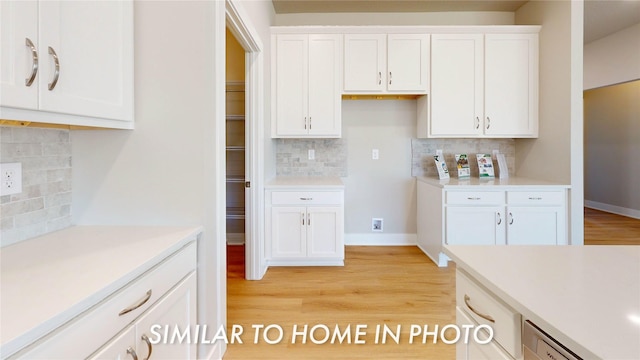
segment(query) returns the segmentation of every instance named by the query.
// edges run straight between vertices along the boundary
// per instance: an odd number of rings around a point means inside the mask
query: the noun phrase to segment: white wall
[[[325,13],[303,14],[280,14],[276,15],[276,25],[281,26],[310,25],[429,25],[512,25],[514,22],[514,12],[471,12],[459,11],[457,12],[425,12],[421,13],[413,12],[391,13]]]
[[[204,233],[199,243],[199,266],[198,323],[215,328],[226,322],[226,257],[224,249],[224,161],[216,161],[224,158],[224,75],[217,79],[216,74],[224,74],[225,4],[220,1],[141,1],[135,3],[135,131],[76,131],[72,132],[73,178],[73,193],[72,216],[76,224],[159,225],[203,225]],[[267,1],[244,2],[249,19],[264,37],[263,42],[268,50],[268,27],[273,19],[272,4]],[[203,347],[199,357],[207,357],[210,350]],[[268,79],[259,79],[265,90],[269,88]],[[264,112],[268,123],[268,105]],[[224,348],[217,348],[219,357]]]
[[[584,90],[640,79],[640,23],[639,23],[603,38],[584,45]]]
[[[571,244],[583,244],[583,149],[582,106],[582,61],[583,1],[530,1],[516,11],[516,24],[528,25],[533,24],[543,25],[540,33],[539,96],[539,139],[516,139],[516,172],[518,176],[543,179],[571,185],[570,214],[571,218]]]
[[[343,135],[347,140],[347,153],[348,175],[345,179],[345,230],[347,243],[365,242],[370,245],[378,243],[401,243],[416,240],[412,237],[416,232],[416,194],[415,181],[411,175],[412,164],[411,139],[416,136],[416,100],[351,100],[343,102]],[[371,232],[371,218],[384,218],[383,233]],[[372,160],[372,149],[379,149],[379,160]]]

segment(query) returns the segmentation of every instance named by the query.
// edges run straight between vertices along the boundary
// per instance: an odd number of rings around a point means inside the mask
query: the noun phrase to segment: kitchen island
[[[0,297],[1,309],[0,358],[4,359],[22,349],[18,357],[34,358],[46,353],[46,358],[85,358],[140,315],[151,311],[149,305],[160,303],[165,293],[192,273],[189,284],[195,284],[196,252],[196,240],[203,229],[198,227],[125,226],[75,226],[4,247],[0,251]],[[146,291],[148,295],[138,307],[118,315],[119,310],[137,302]],[[192,287],[189,301],[195,301],[195,293]],[[191,302],[184,306],[196,304]]]
[[[486,290],[501,302],[521,315],[522,321],[529,320],[553,338],[584,359],[640,359],[640,246],[444,246],[444,253],[455,261],[458,271]]]

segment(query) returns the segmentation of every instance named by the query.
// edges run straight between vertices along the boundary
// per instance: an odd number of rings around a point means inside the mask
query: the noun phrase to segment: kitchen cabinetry
[[[97,2],[39,1],[28,2],[8,1],[0,4],[2,43],[2,68],[0,74],[2,97],[0,101],[3,120],[19,120],[68,125],[79,125],[121,128],[133,128],[133,1]]]
[[[427,137],[538,137],[538,33],[518,33],[516,34],[432,34],[430,111]]]
[[[344,93],[400,93],[423,94],[428,92],[429,72],[430,34],[345,34],[345,62]]]
[[[266,213],[267,257],[270,265],[344,265],[344,193],[342,189],[324,189],[320,187],[304,189],[267,189],[265,198],[266,204]]]
[[[519,178],[487,180],[472,179],[460,182],[455,178],[443,183],[436,179],[420,178],[418,182],[417,231],[418,245],[438,266],[446,266],[448,260],[441,251],[443,244],[452,245],[564,245],[568,243],[567,224],[568,220],[567,207],[567,187],[548,184]]]
[[[272,72],[273,86],[273,115],[274,122],[272,137],[277,138],[293,137],[298,138],[311,137],[336,138],[341,136],[341,90],[342,68],[342,36],[334,34],[281,34],[273,36]]]
[[[182,332],[190,326],[195,324],[194,309],[196,286],[196,276],[193,272],[179,284],[135,323],[129,326],[118,336],[93,354],[89,359],[123,359],[134,358],[134,354],[142,359],[149,358],[153,355],[153,359],[196,359],[196,353],[195,346],[184,341],[171,343],[171,338],[167,339],[167,343],[157,335],[164,334],[164,325],[169,327],[168,335],[172,337],[173,331],[177,328]],[[151,333],[152,325],[160,325],[162,328],[154,328]]]
[[[456,346],[456,360],[495,360],[499,359],[508,360],[521,358],[521,336],[520,332],[521,315],[514,310],[504,304],[494,296],[483,289],[458,269],[456,275],[456,324],[461,328],[466,325],[471,325],[473,330],[480,325],[490,326],[493,330],[493,339],[487,343],[489,335],[485,329],[478,330],[478,340],[473,336],[469,337],[468,341],[457,341]]]
[[[163,344],[156,334],[164,332],[157,328],[155,333],[151,331],[152,325],[170,326],[169,335],[176,326],[182,331],[196,324],[196,243],[191,241],[165,258],[156,259],[159,263],[141,275],[130,280],[123,288],[106,295],[97,303],[10,357],[10,359],[25,358],[114,358],[134,358],[133,353],[140,358],[146,358],[153,351],[153,359],[193,359],[197,356],[194,343],[186,342]],[[153,249],[146,247],[142,249],[153,253]],[[118,251],[119,257],[127,257]],[[121,246],[119,250],[128,250]]]

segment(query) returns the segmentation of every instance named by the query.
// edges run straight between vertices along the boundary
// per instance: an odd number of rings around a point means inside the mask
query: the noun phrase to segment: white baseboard
[[[347,233],[345,236],[345,245],[364,246],[415,246],[417,243],[417,234],[405,234],[401,233],[389,234],[361,233],[362,234]]]
[[[245,234],[243,233],[227,233],[227,244],[230,245],[244,245],[245,243]]]
[[[585,200],[585,207],[616,214],[633,218],[640,219],[640,210],[632,209],[598,202],[587,200]]]

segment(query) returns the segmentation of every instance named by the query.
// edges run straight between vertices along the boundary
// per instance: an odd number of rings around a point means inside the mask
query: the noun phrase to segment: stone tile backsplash
[[[347,141],[344,137],[339,139],[277,139],[276,164],[276,176],[334,176],[343,177],[347,176]],[[309,148],[315,150],[315,160],[308,160],[308,152]]]
[[[470,159],[471,177],[478,177],[478,169],[475,160],[475,154],[482,153],[487,153],[492,154],[493,150],[496,149],[505,156],[510,175],[513,175],[515,167],[515,141],[512,139],[412,139],[412,176],[438,176],[433,157],[438,149],[442,149],[451,177],[457,177],[455,157],[455,154],[466,153]],[[494,167],[498,164],[494,162]]]
[[[0,246],[4,246],[67,227],[71,226],[71,214],[72,168],[70,135],[69,130],[38,128],[29,128],[1,126],[0,131],[0,162],[22,162],[23,190],[20,194],[0,196]]]

